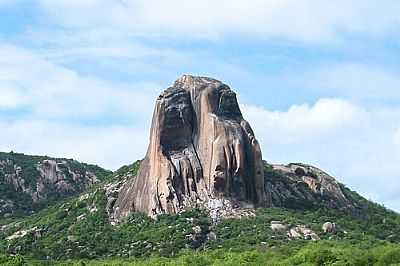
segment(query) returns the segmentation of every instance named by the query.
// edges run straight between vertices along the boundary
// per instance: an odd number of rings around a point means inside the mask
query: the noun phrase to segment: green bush
[[[23,257],[19,256],[12,257],[8,256],[1,256],[0,254],[0,265],[7,266],[21,266],[28,265]]]
[[[315,244],[314,245],[310,245],[298,252],[290,261],[293,265],[319,265],[317,266],[332,265],[335,261],[336,263],[337,259],[335,255],[329,248]]]
[[[400,247],[389,247],[387,248],[386,248],[381,251],[382,253],[379,257],[378,261],[378,265],[382,266],[395,265],[400,265]]]

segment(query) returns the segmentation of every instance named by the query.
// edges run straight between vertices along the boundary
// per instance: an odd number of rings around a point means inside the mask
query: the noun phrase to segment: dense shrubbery
[[[71,200],[66,203],[56,205],[29,217],[20,222],[12,223],[2,234],[6,236],[18,231],[33,228],[37,228],[43,231],[43,235],[37,236],[33,233],[21,238],[10,241],[0,238],[0,251],[12,254],[16,253],[38,258],[66,259],[71,258],[94,258],[114,256],[127,257],[147,256],[153,254],[165,256],[172,256],[184,248],[191,248],[191,243],[186,236],[191,234],[193,226],[200,226],[205,233],[209,225],[208,219],[202,211],[195,210],[176,216],[165,215],[159,216],[157,221],[140,214],[134,214],[124,223],[114,228],[109,222],[105,208],[106,200],[103,190],[97,189],[78,199]]]
[[[24,258],[20,256],[16,256],[12,257],[10,256],[6,256],[0,255],[0,265],[7,266],[20,266],[29,265],[33,263],[34,262],[29,262],[24,259]]]
[[[102,190],[97,189],[78,199],[71,200],[63,204],[59,204],[14,224],[0,236],[0,250],[4,253],[15,253],[34,258],[63,260],[72,258],[95,259],[114,257],[130,258],[135,257],[162,256],[168,257],[177,255],[182,250],[215,250],[222,249],[240,253],[257,250],[262,251],[285,250],[285,253],[293,255],[293,262],[308,260],[336,260],[339,253],[346,255],[344,247],[354,247],[354,252],[359,253],[363,250],[379,249],[379,247],[390,247],[391,249],[382,249],[379,254],[385,254],[387,260],[396,258],[397,249],[388,243],[393,242],[398,242],[397,238],[400,234],[400,221],[398,216],[389,212],[376,221],[371,213],[372,221],[355,217],[340,211],[329,209],[321,209],[310,211],[300,211],[272,208],[258,210],[256,217],[237,219],[227,219],[216,225],[211,225],[206,214],[198,210],[189,211],[177,216],[165,215],[160,215],[157,221],[139,214],[134,214],[124,223],[118,226],[113,226],[109,223],[105,208],[106,200]],[[325,241],[320,250],[315,248],[320,244],[297,254],[299,248],[308,244],[307,240],[288,240],[285,235],[273,233],[270,227],[272,221],[276,220],[291,226],[303,224],[311,228]],[[9,236],[17,230],[33,228],[43,229],[43,234],[39,236],[30,235],[10,241],[3,240],[5,236]],[[338,223],[338,232],[333,235],[323,233],[321,226],[325,221],[332,221]],[[187,236],[193,234],[194,226],[200,226],[204,237],[195,245]],[[206,236],[211,231],[217,235],[216,239],[207,241]],[[385,219],[392,228],[387,228],[381,221]],[[315,254],[311,250],[317,250]],[[91,212],[95,207],[96,211]]]
[[[139,160],[129,165],[125,165],[120,168],[111,175],[110,175],[104,180],[107,182],[115,181],[119,180],[124,177],[135,176],[137,173],[139,169],[141,160]]]
[[[0,257],[0,265],[163,265],[344,265],[389,265],[400,264],[400,246],[395,244],[400,242],[400,215],[375,204],[371,203],[344,187],[346,194],[358,204],[359,209],[351,212],[323,207],[297,210],[277,208],[259,209],[255,217],[236,219],[227,219],[216,225],[211,224],[205,212],[198,210],[192,210],[176,216],[160,215],[156,221],[139,214],[133,214],[123,223],[115,227],[109,223],[106,208],[107,201],[102,186],[105,184],[100,184],[81,196],[58,203],[26,218],[0,219],[0,226],[8,225],[0,231],[0,253],[9,254],[19,254],[26,257]],[[280,221],[288,226],[305,225],[315,231],[322,238],[320,242],[314,243],[304,240],[288,240],[285,234],[274,233],[271,229],[271,221]],[[135,175],[139,166],[139,162],[123,167],[104,181],[117,180],[125,176]],[[36,227],[39,233],[31,232],[23,237],[8,241],[5,238],[20,230],[28,230]],[[323,233],[321,226],[328,221],[334,222],[338,225],[336,234]],[[201,235],[193,241],[194,227],[201,227]],[[207,240],[208,232],[213,232],[217,237]],[[38,259],[42,261],[34,261],[26,258]],[[68,259],[76,260],[68,263]]]
[[[137,266],[146,265],[164,266],[183,265],[197,266],[218,265],[222,266],[251,265],[258,266],[262,265],[281,266],[304,265],[302,266],[314,265],[318,266],[327,265],[365,266],[372,265],[381,266],[400,265],[400,247],[387,244],[379,247],[366,249],[354,245],[331,242],[321,242],[319,243],[312,243],[302,246],[298,245],[273,249],[254,249],[250,251],[231,251],[227,249],[221,249],[205,251],[183,251],[178,255],[170,258],[162,257],[150,257],[135,259],[80,260],[72,261],[61,261],[57,262],[28,260],[20,257],[0,257],[0,262],[10,263],[5,265],[30,265],[34,266],[39,265],[74,266],[82,265],[103,266],[107,265],[112,266],[133,265]]]

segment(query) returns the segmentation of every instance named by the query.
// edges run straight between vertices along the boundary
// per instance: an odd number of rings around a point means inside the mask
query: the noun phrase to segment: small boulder
[[[277,232],[285,232],[287,230],[287,226],[282,223],[278,221],[272,221],[271,223],[271,227],[272,231]]]
[[[336,224],[331,222],[327,222],[322,225],[322,229],[324,233],[328,233],[332,234],[336,233]]]
[[[298,239],[302,238],[305,240],[311,240],[316,241],[320,240],[320,238],[315,232],[303,225],[299,225],[291,229],[288,233],[288,237],[291,239]]]
[[[292,230],[291,228],[288,234],[288,237],[294,239],[298,239],[302,238],[302,236],[299,232],[298,233],[296,229],[292,228]]]

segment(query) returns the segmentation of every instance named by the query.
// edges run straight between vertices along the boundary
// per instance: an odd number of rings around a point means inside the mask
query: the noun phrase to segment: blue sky
[[[227,83],[238,93],[244,115],[251,123],[261,143],[265,160],[276,163],[303,162],[313,164],[336,176],[340,181],[367,197],[400,211],[400,2],[387,0],[380,1],[262,0],[247,1],[227,0],[180,1],[76,0],[0,0],[0,150],[69,157],[115,169],[142,157],[146,149],[150,120],[155,99],[160,92],[183,74],[205,75],[217,78]]]

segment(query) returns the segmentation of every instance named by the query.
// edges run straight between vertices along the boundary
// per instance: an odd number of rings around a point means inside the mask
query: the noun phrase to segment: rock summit
[[[114,206],[114,217],[119,220],[127,216],[132,212],[141,212],[151,216],[163,213],[175,214],[189,206],[202,203],[206,204],[211,200],[219,199],[227,200],[238,206],[266,207],[271,206],[271,196],[265,185],[262,156],[259,144],[250,125],[243,117],[235,93],[226,84],[211,78],[185,75],[175,81],[173,85],[161,93],[156,102],[152,122],[149,146],[145,157],[140,166],[138,174],[127,181],[120,192]]]

